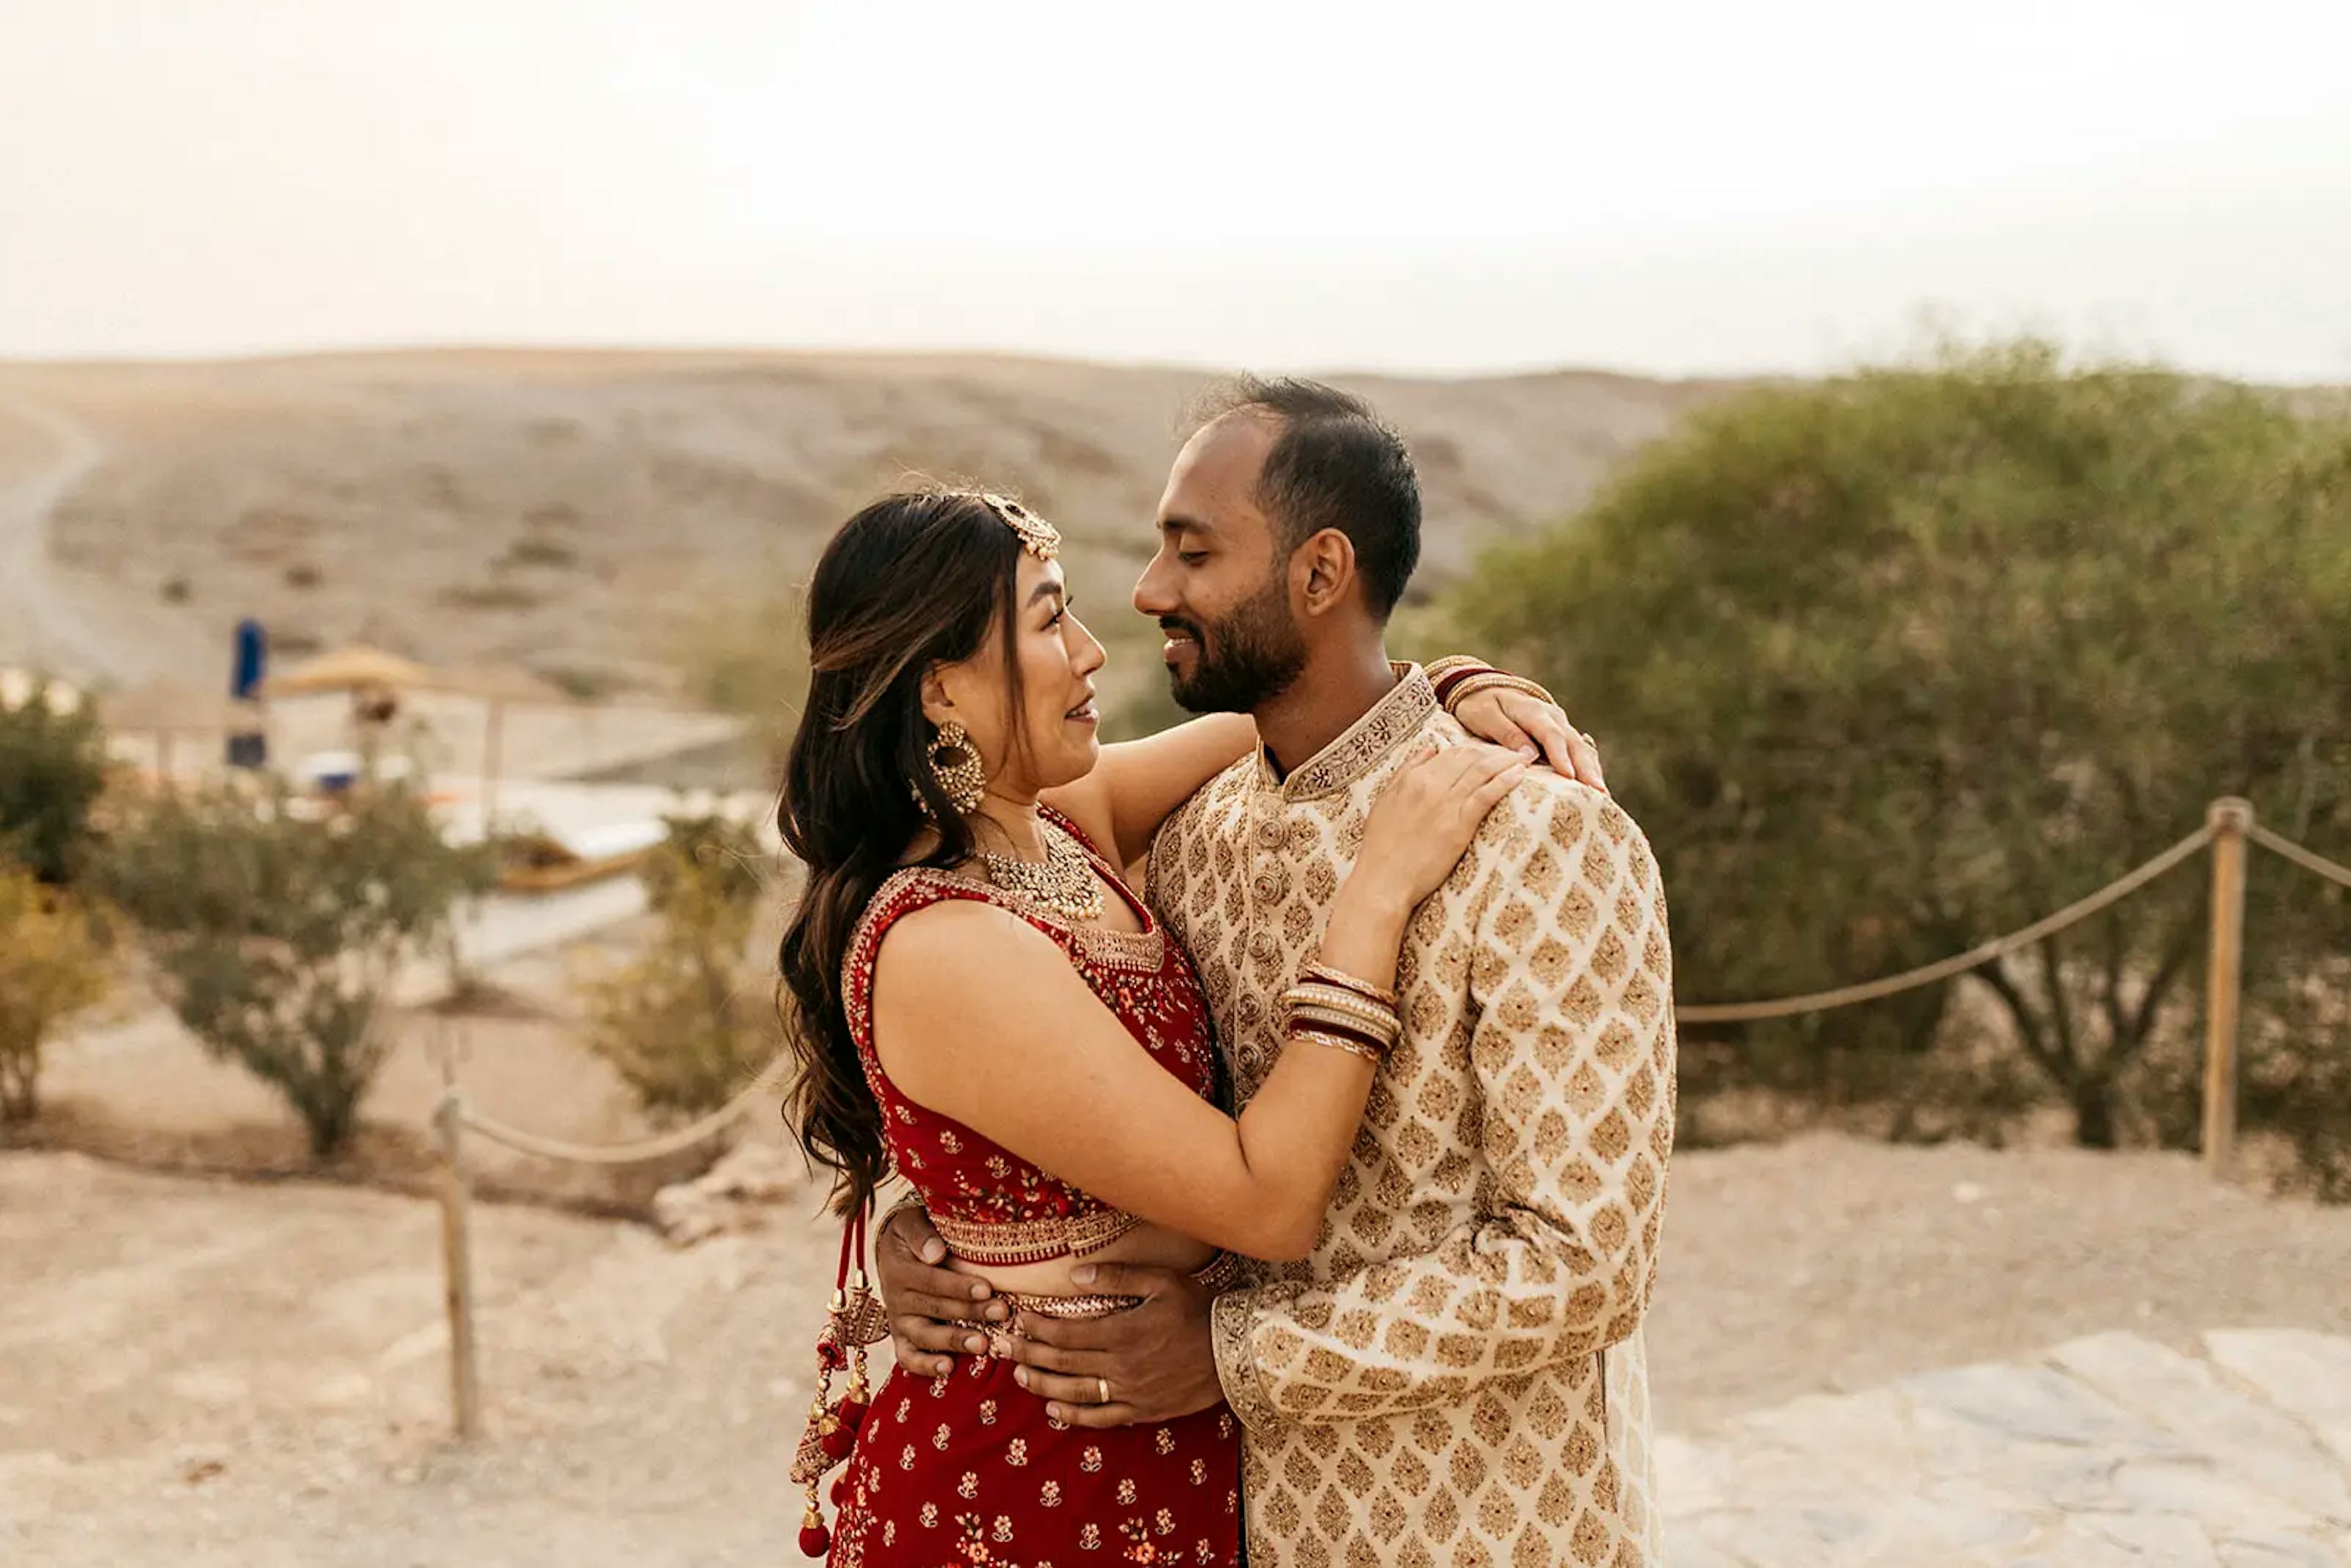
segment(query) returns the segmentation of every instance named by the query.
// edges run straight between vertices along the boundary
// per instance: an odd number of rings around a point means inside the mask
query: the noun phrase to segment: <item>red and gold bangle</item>
[[[1558,706],[1552,694],[1539,684],[1526,678],[1494,670],[1467,671],[1453,678],[1440,702],[1448,714],[1457,714],[1459,705],[1480,692],[1498,689],[1518,692],[1553,706]]]
[[[1455,655],[1428,667],[1426,674],[1432,684],[1433,691],[1439,706],[1451,713],[1456,695],[1464,682],[1479,675],[1500,673],[1480,661],[1463,655]]]
[[[1317,960],[1302,967],[1299,977],[1301,983],[1321,982],[1348,990],[1392,1009],[1397,1006],[1398,997],[1395,990],[1374,985],[1369,981]]]
[[[1367,994],[1360,989],[1316,978],[1301,980],[1284,995],[1301,999],[1321,1001],[1339,1007],[1369,1009],[1380,1016],[1395,1017],[1396,1008],[1393,1001]]]
[[[1441,692],[1445,682],[1459,674],[1492,668],[1475,655],[1460,654],[1448,654],[1433,661],[1424,667],[1423,675]]]
[[[1384,1051],[1393,1048],[1400,1037],[1400,1031],[1390,1025],[1373,1022],[1337,1011],[1309,1007],[1294,1009],[1285,1021],[1285,1030],[1310,1030],[1340,1032],[1362,1038]]]
[[[1361,1036],[1344,1032],[1334,1027],[1318,1029],[1294,1028],[1288,1032],[1290,1039],[1353,1054],[1377,1065],[1384,1062],[1386,1052],[1374,1042]]]
[[[1372,1003],[1350,993],[1326,989],[1318,991],[1300,987],[1286,994],[1282,1001],[1286,1020],[1340,1021],[1367,1032],[1387,1044],[1401,1035],[1401,1020],[1394,1009]]]

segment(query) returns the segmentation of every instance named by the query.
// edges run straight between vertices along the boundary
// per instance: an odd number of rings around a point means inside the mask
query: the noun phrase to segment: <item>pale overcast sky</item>
[[[1227,364],[1458,371],[1579,364],[1674,373],[1814,369],[1917,343],[1924,310],[1969,330],[2039,327],[2089,345],[2255,377],[2351,381],[2351,5],[2342,0],[1616,0],[1612,4],[1022,4],[1018,0],[0,0],[0,356],[180,355],[445,341],[978,348]]]

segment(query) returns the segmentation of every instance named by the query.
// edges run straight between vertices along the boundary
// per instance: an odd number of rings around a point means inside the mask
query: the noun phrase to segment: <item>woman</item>
[[[1368,820],[1359,862],[1332,905],[1317,966],[1284,998],[1292,1045],[1238,1119],[1219,1111],[1207,1010],[1187,960],[1120,878],[1167,812],[1256,743],[1246,716],[1206,717],[1143,742],[1101,747],[1093,681],[1103,650],[1071,612],[1050,528],[1001,497],[950,492],[887,497],[849,520],[820,561],[810,592],[811,690],[787,770],[780,825],[810,880],[780,949],[785,998],[802,1066],[789,1107],[805,1147],[838,1173],[837,1206],[862,1217],[887,1170],[908,1177],[964,1269],[1017,1307],[1048,1315],[1096,1315],[1130,1304],[1085,1294],[1070,1277],[1080,1260],[1144,1261],[1213,1276],[1227,1252],[1286,1259],[1310,1250],[1364,1111],[1379,1058],[1399,1032],[1391,989],[1405,920],[1452,869],[1484,816],[1524,772],[1520,756],[1485,746],[1431,752],[1403,772]],[[1238,1560],[1238,1425],[1220,1408],[1157,1427],[1081,1433],[1051,1421],[1000,1358],[971,1357],[935,1378],[896,1369],[872,1401],[850,1455],[830,1557],[835,1564],[1077,1563],[1101,1551],[1112,1561],[1227,1564]],[[827,1546],[812,1501],[807,1544]]]

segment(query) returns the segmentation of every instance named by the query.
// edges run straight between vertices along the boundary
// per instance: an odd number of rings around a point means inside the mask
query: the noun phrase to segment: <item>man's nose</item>
[[[1139,577],[1133,594],[1133,604],[1136,611],[1144,615],[1158,619],[1173,614],[1176,608],[1174,597],[1167,588],[1162,558],[1155,557]]]

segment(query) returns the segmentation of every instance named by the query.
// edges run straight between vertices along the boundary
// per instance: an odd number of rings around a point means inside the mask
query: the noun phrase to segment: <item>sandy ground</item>
[[[789,1556],[798,1503],[781,1477],[805,1401],[809,1339],[820,1308],[829,1239],[797,1208],[778,1209],[769,1228],[673,1252],[638,1227],[495,1205],[475,1212],[491,1436],[469,1451],[444,1443],[434,1209],[421,1200],[308,1183],[263,1187],[138,1174],[66,1154],[0,1155],[0,1252],[12,1260],[0,1333],[0,1559],[48,1565],[577,1565],[590,1568],[768,1563]],[[1676,1162],[1665,1272],[1649,1332],[1660,1426],[1694,1433],[1735,1410],[2117,1328],[2175,1343],[2209,1324],[2351,1330],[2351,1213],[2236,1194],[2176,1156],[1900,1149],[1816,1137],[1780,1146],[1694,1153]]]

